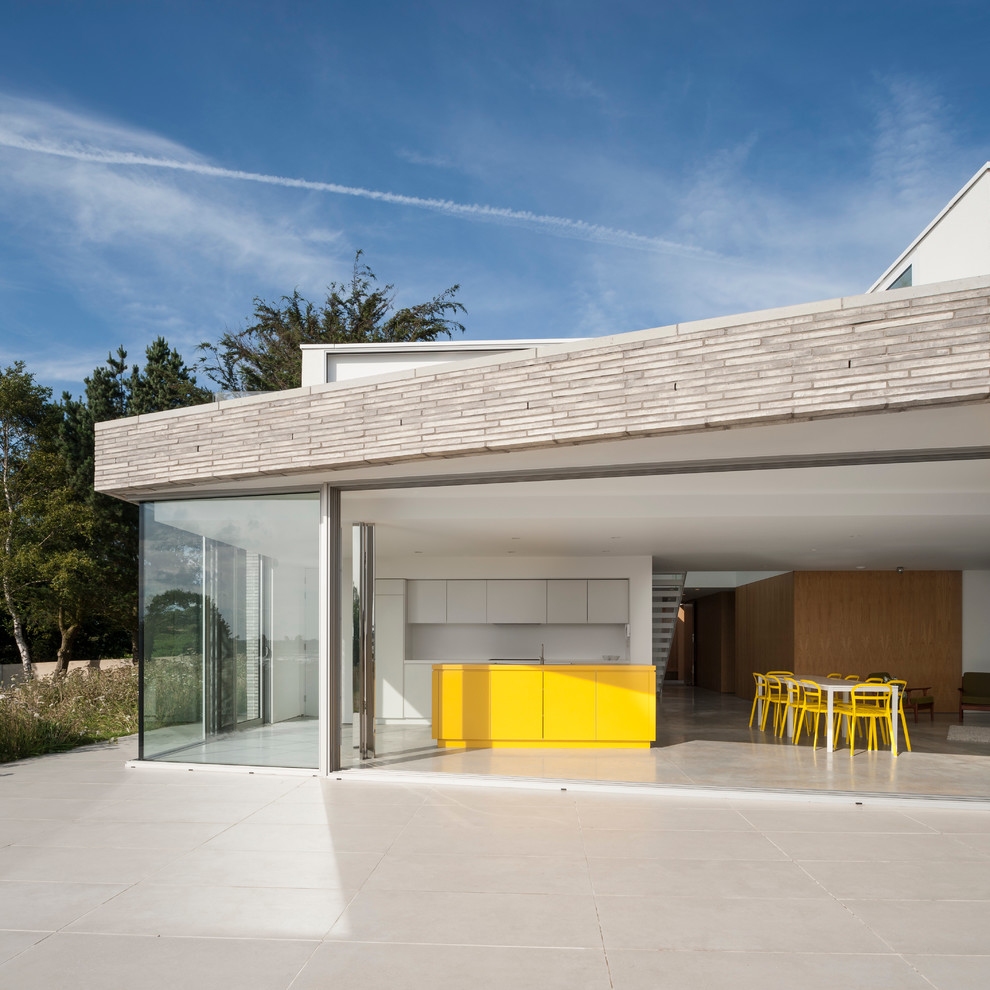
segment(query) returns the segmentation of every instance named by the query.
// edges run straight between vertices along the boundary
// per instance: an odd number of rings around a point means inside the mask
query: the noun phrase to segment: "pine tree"
[[[223,389],[238,391],[271,391],[296,388],[301,384],[301,344],[320,343],[401,342],[430,341],[466,328],[454,318],[466,308],[454,298],[460,287],[455,284],[425,303],[394,310],[393,284],[378,287],[376,274],[360,260],[362,251],[356,253],[350,285],[331,283],[324,304],[318,307],[301,296],[297,290],[274,305],[255,297],[254,322],[239,332],[225,332],[217,344],[203,343],[199,348],[206,356],[201,363],[203,370]]]

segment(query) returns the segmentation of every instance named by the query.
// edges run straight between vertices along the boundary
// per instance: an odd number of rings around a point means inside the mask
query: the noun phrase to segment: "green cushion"
[[[907,696],[904,703],[911,705],[925,705],[934,703],[934,697],[930,696]]]
[[[986,696],[968,695],[964,694],[961,698],[961,703],[964,704],[990,707],[990,696]]]

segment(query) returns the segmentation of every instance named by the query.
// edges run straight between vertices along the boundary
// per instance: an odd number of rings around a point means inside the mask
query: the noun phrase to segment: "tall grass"
[[[40,679],[17,683],[0,689],[0,762],[65,750],[89,743],[134,733],[138,727],[137,711],[138,685],[137,668],[121,667],[104,671],[75,669],[62,679]]]

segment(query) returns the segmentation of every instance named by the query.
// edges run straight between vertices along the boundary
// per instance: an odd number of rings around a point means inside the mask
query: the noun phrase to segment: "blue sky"
[[[986,0],[812,3],[638,0],[474,3],[211,2],[0,1],[0,365],[21,358],[45,385],[79,392],[82,378],[122,343],[135,359],[155,336],[163,335],[192,362],[196,344],[243,325],[256,295],[271,300],[295,289],[318,301],[330,281],[347,279],[356,249],[379,275],[397,285],[398,303],[416,303],[460,282],[469,338],[564,337],[604,334],[863,291],[990,156],[990,112],[985,79],[990,13]]]

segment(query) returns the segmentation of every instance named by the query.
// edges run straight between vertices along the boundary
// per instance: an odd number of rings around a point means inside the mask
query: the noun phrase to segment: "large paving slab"
[[[863,986],[965,990],[985,985],[990,897],[990,802],[847,796],[837,792],[743,795],[738,790],[673,793],[645,787],[563,788],[553,781],[480,781],[471,786],[437,777],[395,778],[384,771],[369,779],[124,766],[134,755],[134,740],[0,766],[0,986],[25,990],[71,985],[76,990],[159,989],[224,983],[252,990],[299,990],[351,983],[369,988],[522,988],[592,990],[731,985],[744,988]]]

